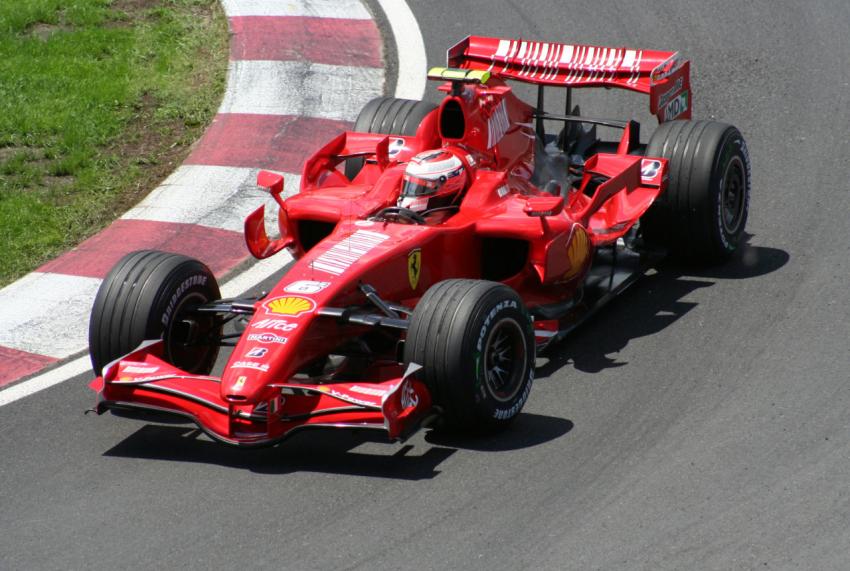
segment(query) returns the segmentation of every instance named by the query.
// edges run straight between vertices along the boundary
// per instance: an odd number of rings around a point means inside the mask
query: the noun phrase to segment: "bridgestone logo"
[[[178,301],[188,289],[197,286],[206,284],[208,277],[204,275],[195,275],[183,281],[172,296],[166,309],[161,319],[162,325],[167,326],[170,321],[174,309]]]
[[[350,236],[344,239],[316,258],[312,264],[313,268],[338,276],[347,270],[350,266],[383,242],[389,239],[388,235],[366,230],[358,230]]]
[[[505,420],[514,417],[523,407],[529,396],[534,377],[534,368],[531,367],[527,384],[518,400],[510,407],[506,409],[496,409],[493,414],[493,418],[500,420]]]

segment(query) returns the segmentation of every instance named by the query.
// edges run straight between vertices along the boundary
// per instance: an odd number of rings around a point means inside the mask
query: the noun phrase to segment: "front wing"
[[[138,349],[104,368],[103,376],[95,379],[90,385],[98,394],[94,411],[100,414],[112,410],[128,413],[163,412],[178,415],[194,422],[211,437],[224,443],[241,446],[258,446],[275,444],[295,432],[305,428],[331,427],[383,430],[391,440],[403,440],[435,415],[430,395],[424,384],[414,378],[418,366],[412,365],[394,377],[374,382],[308,384],[292,381],[270,385],[270,398],[258,403],[243,403],[226,401],[220,394],[220,378],[212,376],[193,375],[172,366],[161,358],[161,341],[144,342]]]

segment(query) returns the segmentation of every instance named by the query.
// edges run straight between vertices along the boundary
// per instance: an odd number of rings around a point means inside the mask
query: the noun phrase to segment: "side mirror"
[[[269,239],[265,226],[265,205],[261,206],[247,217],[244,224],[245,239],[248,249],[255,258],[262,259],[267,258],[293,243],[292,237],[286,235],[286,214],[284,202],[281,196],[283,189],[283,176],[269,171],[259,171],[256,184],[269,192],[280,207],[279,222],[281,237],[274,240]]]
[[[257,176],[257,185],[267,190],[272,196],[279,206],[283,207],[283,201],[281,197],[283,190],[284,180],[282,175],[264,170],[261,170]]]
[[[554,216],[561,213],[564,207],[564,199],[560,196],[536,196],[527,198],[524,211],[528,216],[537,217],[541,217]]]

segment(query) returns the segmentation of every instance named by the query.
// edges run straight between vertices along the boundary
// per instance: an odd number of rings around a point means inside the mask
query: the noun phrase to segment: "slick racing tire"
[[[413,311],[404,347],[404,360],[406,364],[414,362],[424,367],[416,375],[431,391],[434,404],[440,407],[451,425],[478,431],[490,431],[502,428],[518,415],[528,398],[533,381],[535,362],[535,343],[531,318],[522,301],[513,289],[499,283],[479,280],[453,279],[440,282],[429,288]]]
[[[96,374],[101,375],[104,366],[134,350],[145,340],[163,338],[165,361],[194,374],[209,374],[217,358],[221,324],[214,314],[191,315],[192,308],[220,298],[219,287],[213,274],[203,263],[185,256],[157,251],[137,251],[126,255],[113,267],[100,286],[92,309],[89,330],[89,342],[92,365]]]
[[[679,121],[664,122],[653,134],[646,149],[646,157],[661,157],[668,160],[668,188],[641,220],[641,227],[644,238],[649,245],[664,247],[680,261],[700,263],[717,263],[728,259],[740,246],[748,215],[750,192],[750,160],[746,144],[740,132],[731,125],[708,121]]]
[[[367,133],[409,136],[415,136],[418,128],[423,119],[432,111],[436,109],[436,105],[427,102],[389,97],[378,97],[368,102],[360,112],[354,126],[353,131]],[[352,181],[364,166],[364,158],[353,158],[347,160],[345,164],[345,176]]]

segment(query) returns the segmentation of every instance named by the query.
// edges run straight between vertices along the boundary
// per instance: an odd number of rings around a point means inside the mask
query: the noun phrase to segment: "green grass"
[[[216,0],[0,0],[0,287],[101,229],[150,190],[178,164],[215,114],[224,88],[228,51],[227,22]]]

